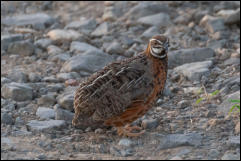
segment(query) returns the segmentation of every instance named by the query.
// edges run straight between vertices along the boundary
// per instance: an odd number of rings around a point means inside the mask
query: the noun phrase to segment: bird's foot
[[[65,86],[78,86],[79,84],[80,83],[76,80],[74,79],[70,79],[65,81]]]
[[[119,136],[135,137],[137,137],[141,135],[146,131],[144,130],[143,130],[139,132],[131,132],[134,130],[141,130],[141,127],[136,126],[132,126],[128,125],[124,127],[117,127],[117,132]]]

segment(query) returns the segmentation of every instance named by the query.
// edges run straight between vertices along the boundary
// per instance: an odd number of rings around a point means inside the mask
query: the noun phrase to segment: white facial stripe
[[[155,53],[161,53],[163,49],[161,48],[153,48],[152,46],[152,51]]]
[[[160,53],[161,51],[162,50],[160,49],[157,50],[161,50],[158,52],[153,51],[158,48],[151,48],[150,53],[151,51],[151,55],[153,55],[155,57],[162,59],[166,57],[167,56],[166,52],[164,55],[158,55],[155,53]]]
[[[160,40],[154,39],[150,39],[150,43],[152,41],[157,41],[158,43],[163,44]]]

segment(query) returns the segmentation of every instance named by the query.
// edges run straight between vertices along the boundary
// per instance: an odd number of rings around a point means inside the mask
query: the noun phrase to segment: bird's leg
[[[133,137],[137,137],[141,135],[146,131],[144,130],[143,130],[137,133],[131,131],[136,130],[141,130],[141,127],[136,126],[132,126],[128,125],[124,127],[117,127],[117,132],[119,136],[126,136]]]
[[[65,81],[65,86],[78,86],[79,84],[80,83],[76,80],[74,79],[70,79]]]

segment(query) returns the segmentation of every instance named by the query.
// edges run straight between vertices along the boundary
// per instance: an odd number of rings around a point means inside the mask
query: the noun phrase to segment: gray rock
[[[93,50],[85,52],[81,55],[78,55],[71,58],[71,59],[64,63],[63,68],[62,66],[61,72],[72,72],[74,71],[78,73],[82,73],[82,72],[86,73],[91,74],[97,71],[109,63],[113,61],[113,58],[110,56],[98,50]]]
[[[209,160],[217,158],[220,154],[220,152],[216,149],[211,149],[208,153],[208,157],[211,159]]]
[[[230,148],[231,147],[237,148],[240,147],[240,135],[238,136],[230,136],[228,142],[227,140],[227,144]]]
[[[45,38],[44,39],[40,39],[36,41],[35,42],[34,44],[36,44],[34,45],[42,49],[46,49],[52,42],[52,40]]]
[[[133,143],[130,139],[124,138],[122,139],[118,142],[118,145],[128,147],[130,147]]]
[[[170,19],[169,15],[161,12],[162,13],[159,13],[157,14],[144,17],[141,18],[137,20],[137,22],[148,25],[153,25],[159,27],[166,27],[172,25],[172,23]]]
[[[29,73],[28,77],[31,83],[32,82],[40,82],[41,80],[41,76],[35,73]]]
[[[16,101],[21,101],[32,100],[33,96],[33,89],[28,85],[23,83],[19,83],[11,82],[13,83],[5,84],[1,89],[1,93],[4,98],[10,98]]]
[[[81,36],[79,32],[72,30],[65,30],[59,29],[55,29],[50,31],[47,33],[47,36],[49,36],[51,40],[56,41],[62,41],[60,42],[69,41],[73,41],[79,39]]]
[[[54,19],[48,15],[44,13],[35,13],[33,14],[27,14],[19,15],[11,17],[6,17],[2,19],[1,24],[9,25],[14,26],[22,26],[31,25],[34,29],[41,30],[42,30],[51,25],[54,23]]]
[[[108,54],[112,54],[123,55],[124,54],[124,50],[121,46],[121,44],[115,41],[114,42],[110,44],[108,48],[107,47],[106,52],[110,53]]]
[[[74,21],[68,24],[65,28],[66,29],[71,29],[78,30],[83,33],[89,34],[91,32],[96,28],[97,24],[96,20],[92,18],[88,19],[82,17],[81,19],[80,17],[80,21]]]
[[[144,119],[142,122],[141,126],[145,129],[153,129],[157,127],[159,123],[160,122],[156,119]]]
[[[1,85],[5,85],[4,84],[12,82],[10,79],[3,77],[1,77]]]
[[[133,154],[133,149],[131,148],[119,149],[116,147],[115,146],[111,146],[110,149],[110,154],[114,155],[115,156],[120,156],[125,157],[134,155]]]
[[[189,101],[185,100],[180,100],[182,101],[178,102],[177,106],[179,106],[177,107],[182,109],[190,105]]]
[[[34,51],[35,48],[33,44],[27,41],[19,41],[11,43],[8,46],[8,51],[9,53],[23,56],[29,56],[33,55]]]
[[[71,72],[69,73],[61,73],[57,74],[56,78],[57,77],[60,81],[65,81],[71,79],[77,79],[81,76],[76,72]]]
[[[27,75],[21,71],[15,70],[13,71],[8,74],[8,76],[12,81],[20,83],[26,83],[28,79]]]
[[[50,108],[43,107],[39,107],[36,112],[36,115],[42,119],[54,119],[55,117],[55,110]]]
[[[221,30],[225,30],[226,28],[224,24],[224,20],[223,18],[219,18],[208,15],[204,16],[200,22],[200,26],[201,26],[205,27],[206,31],[208,31],[210,33],[214,33]]]
[[[9,125],[12,125],[14,122],[11,114],[5,113],[6,112],[2,113],[1,114],[1,123]]]
[[[228,42],[226,39],[224,39],[220,40],[216,41],[218,40],[212,40],[208,41],[206,46],[209,48],[210,48],[216,51],[218,49],[224,48]]]
[[[109,7],[105,7],[103,16],[102,17],[103,20],[106,21],[113,21],[117,19],[117,16],[115,12],[115,7],[111,6],[107,6]]]
[[[186,134],[171,134],[166,136],[162,138],[160,138],[161,143],[160,144],[160,149],[164,149],[173,148],[181,146],[193,146],[197,147],[201,145],[202,137],[200,134],[196,133],[188,133]]]
[[[240,8],[236,9],[238,10],[221,10],[216,14],[222,16],[224,19],[225,24],[239,24],[240,22]]]
[[[240,160],[240,154],[232,154],[234,153],[227,151],[229,152],[224,152],[226,153],[222,156],[221,160]]]
[[[63,52],[62,49],[61,49],[58,47],[54,45],[50,45],[47,47],[47,51],[49,55],[55,55],[59,54]]]
[[[42,132],[43,130],[43,132],[51,130],[63,128],[66,125],[64,120],[52,120],[44,121],[33,120],[29,121],[27,125],[27,129],[31,131]]]
[[[59,92],[65,88],[65,85],[61,83],[57,83],[53,84],[47,85],[47,87],[46,87],[49,92]]]
[[[70,54],[66,53],[62,53],[62,54],[55,55],[49,59],[54,62],[56,62],[58,63],[59,62],[63,63],[64,62],[70,59],[71,55],[70,57]]]
[[[71,44],[70,49],[71,52],[78,53],[82,53],[92,50],[101,50],[91,45],[84,42],[73,41]]]
[[[156,26],[153,26],[149,28],[141,35],[141,38],[145,38],[148,39],[152,37],[153,35],[157,35],[161,33],[160,32]]]
[[[202,62],[198,62],[185,64],[177,67],[173,69],[175,72],[180,73],[182,74],[190,80],[193,81],[200,81],[202,76],[207,76],[211,73],[210,72],[209,68],[212,66],[213,62],[211,61],[204,61]]]
[[[16,117],[15,121],[15,125],[21,125],[19,126],[24,125],[24,122],[20,117]]]
[[[98,26],[91,34],[93,36],[97,36],[95,37],[102,36],[108,34],[109,30],[109,28],[110,28],[108,23],[106,22],[104,22]]]
[[[10,44],[16,41],[20,41],[23,40],[23,35],[21,34],[10,34],[6,35],[2,35],[1,38],[1,50],[7,50],[9,45]]]
[[[70,111],[73,111],[74,104],[73,106],[74,98],[74,93],[70,94],[63,93],[63,94],[57,97],[57,101],[58,103],[61,107]]]
[[[189,63],[195,62],[204,61],[208,59],[213,57],[215,53],[212,49],[208,48],[193,48],[191,49],[183,49],[171,52],[168,55],[168,67],[171,68],[184,64]]]
[[[59,80],[53,76],[47,76],[49,77],[44,77],[43,80],[44,82],[48,82],[57,83],[59,82]]]
[[[55,99],[54,95],[50,94],[46,95],[42,95],[41,98],[38,99],[38,105],[40,105],[49,106],[47,107],[54,105],[56,103],[56,99]]]
[[[230,108],[236,103],[230,103],[229,100],[234,99],[240,99],[240,91],[238,91],[233,93],[229,95],[228,95],[222,100],[225,100],[221,103],[217,109],[218,111],[223,113],[225,116],[228,115]]]
[[[140,2],[140,3],[129,10],[124,16],[125,17],[129,18],[136,19],[150,15],[151,15],[161,12],[165,13],[169,13],[170,11],[170,10],[167,4],[156,3],[144,2]]]
[[[54,106],[55,114],[56,112],[55,116],[55,120],[65,120],[67,122],[71,123],[73,119],[74,115],[75,114],[67,110],[65,110],[59,107],[58,103],[57,105]]]
[[[224,61],[224,65],[231,65],[236,64],[240,64],[240,58],[230,58]]]

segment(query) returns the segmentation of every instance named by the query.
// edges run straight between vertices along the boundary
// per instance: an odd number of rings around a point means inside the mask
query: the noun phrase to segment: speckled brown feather
[[[134,57],[117,62],[111,63],[101,70],[91,76],[84,82],[80,85],[75,94],[74,102],[75,114],[72,125],[80,127],[94,126],[94,127],[103,125],[110,126],[115,126],[119,127],[131,122],[145,114],[152,106],[151,105],[159,93],[164,89],[167,73],[167,58],[160,60],[150,55],[150,47],[148,44],[146,51]]]

